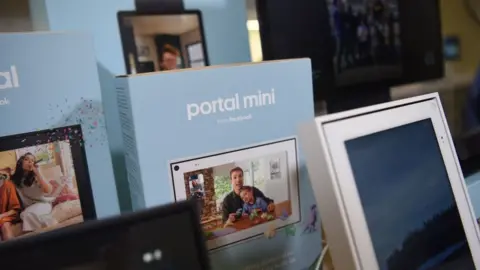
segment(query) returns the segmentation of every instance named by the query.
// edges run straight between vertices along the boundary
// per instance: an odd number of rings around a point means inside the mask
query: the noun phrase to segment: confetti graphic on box
[[[295,236],[296,234],[296,227],[293,225],[289,225],[285,227],[285,232],[287,236]]]
[[[107,137],[105,129],[105,123],[102,105],[100,102],[91,99],[81,98],[81,102],[72,105],[66,97],[63,104],[49,104],[50,115],[47,124],[48,126],[57,127],[69,126],[79,124],[81,125],[83,134],[82,143],[87,147],[93,147],[97,144],[102,146],[107,143]],[[70,130],[65,130],[65,134],[66,138],[76,134],[69,134]],[[77,129],[73,132],[79,132]]]

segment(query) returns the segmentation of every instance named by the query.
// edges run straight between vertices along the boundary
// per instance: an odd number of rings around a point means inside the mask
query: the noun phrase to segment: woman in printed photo
[[[13,230],[13,225],[21,222],[20,216],[20,212],[22,207],[15,184],[10,180],[10,168],[6,169],[0,169],[0,179],[3,183],[0,187],[0,241],[6,241],[11,239],[15,237]]]
[[[44,180],[39,171],[36,163],[36,159],[34,155],[30,153],[26,153],[18,159],[14,173],[11,177],[12,180],[19,192],[24,208],[20,215],[22,222],[22,228],[24,233],[34,231],[47,226],[54,225],[53,219],[50,214],[52,210],[52,203],[55,199],[46,195],[51,193],[52,186],[48,182]]]

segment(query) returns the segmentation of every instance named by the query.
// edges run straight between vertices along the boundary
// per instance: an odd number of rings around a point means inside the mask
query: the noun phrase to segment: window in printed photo
[[[203,157],[182,161],[174,162],[170,164],[176,199],[180,200],[192,198],[200,200],[201,207],[201,222],[207,241],[208,249],[215,249],[235,243],[263,234],[273,224],[277,229],[300,221],[298,186],[296,143],[294,139],[290,139]]]

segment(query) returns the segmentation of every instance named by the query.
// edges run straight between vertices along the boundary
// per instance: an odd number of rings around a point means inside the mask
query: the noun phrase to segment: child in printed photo
[[[253,192],[253,188],[250,186],[243,186],[240,190],[240,196],[244,203],[243,206],[243,214],[245,215],[249,215],[255,212],[267,213],[268,211],[268,203],[261,197],[255,197]]]
[[[242,168],[238,167],[234,167],[234,168],[230,170],[229,177],[231,182],[232,190],[224,197],[222,205],[222,217],[223,223],[226,223],[228,219],[231,222],[235,222],[239,217],[238,212],[239,208],[243,213],[243,208],[244,202],[241,196],[241,190],[244,186],[244,172]],[[252,197],[259,198],[265,201],[268,205],[267,210],[272,213],[275,209],[275,205],[273,200],[265,196],[261,190],[255,187],[250,186],[252,193]]]

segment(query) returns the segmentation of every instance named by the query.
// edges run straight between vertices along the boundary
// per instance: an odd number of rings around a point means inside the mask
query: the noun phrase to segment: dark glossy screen
[[[44,239],[33,245],[23,246],[22,251],[12,250],[11,254],[0,253],[0,257],[8,257],[10,262],[17,262],[13,268],[5,269],[27,269],[35,267],[35,269],[84,270],[106,270],[111,269],[121,270],[125,269],[146,270],[152,269],[165,270],[189,269],[194,270],[203,270],[205,266],[203,262],[196,232],[190,213],[186,212],[153,219],[143,220],[133,223],[112,225],[86,231],[81,229],[78,233],[64,234],[61,238],[55,237]]]
[[[415,269],[436,269],[459,270],[475,269],[462,223],[433,127],[431,120],[428,119],[347,141],[345,144],[355,179],[374,249],[380,269],[398,270]]]

